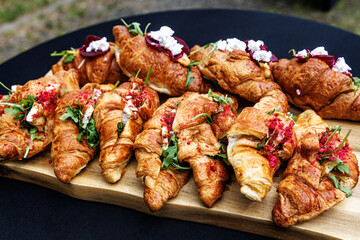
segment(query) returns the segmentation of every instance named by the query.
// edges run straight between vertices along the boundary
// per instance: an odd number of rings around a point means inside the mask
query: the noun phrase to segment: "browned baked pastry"
[[[331,63],[330,65],[321,58],[308,57],[307,61],[300,58],[294,58],[290,60],[286,59],[280,59],[279,61],[270,64],[275,80],[282,88],[290,102],[304,110],[311,108],[323,118],[332,119],[347,119],[356,121],[360,120],[360,91],[354,92],[354,87],[352,83],[351,74],[346,74],[332,70]]]
[[[296,139],[292,129],[295,123],[291,118],[281,113],[274,111],[266,113],[253,107],[248,107],[243,109],[228,132],[227,137],[229,142],[228,147],[228,159],[234,170],[237,180],[241,187],[240,190],[246,197],[252,200],[261,201],[271,189],[273,181],[273,176],[280,166],[281,162],[291,158],[296,145]]]
[[[120,25],[113,28],[113,34],[115,38],[115,47],[117,62],[124,73],[129,77],[133,77],[138,73],[139,78],[145,79],[150,67],[152,67],[151,75],[148,80],[148,85],[157,91],[172,96],[179,96],[187,91],[206,93],[211,86],[210,82],[205,82],[202,78],[201,74],[197,67],[189,65],[190,61],[187,57],[186,53],[182,53],[182,59],[186,57],[187,61],[180,63],[181,60],[175,60],[164,50],[155,49],[148,44],[144,36],[140,34],[136,35],[132,35],[126,27]],[[182,41],[182,45],[187,45]]]
[[[114,47],[114,43],[109,42],[109,50],[99,55],[89,56],[85,56],[81,53],[85,51],[86,53],[86,48],[92,42],[90,41],[99,40],[99,38],[94,38],[94,35],[92,39],[88,41],[84,46],[80,48],[67,51],[67,55],[63,56],[58,63],[54,64],[51,69],[53,74],[57,73],[58,71],[65,70],[74,69],[78,72],[79,76],[80,86],[83,86],[87,83],[97,83],[99,84],[110,83],[114,84],[118,82],[124,82],[128,80],[127,76],[123,74],[116,61]]]
[[[289,162],[287,167],[283,174],[283,179],[279,184],[277,190],[279,194],[279,199],[272,212],[274,222],[278,225],[284,227],[290,226],[313,218],[339,203],[351,195],[351,189],[355,187],[358,181],[359,169],[357,158],[350,147],[347,139],[339,135],[341,128],[340,126],[336,126],[330,129],[324,121],[312,110],[308,110],[299,115],[294,129],[298,141],[297,150]]]
[[[220,144],[218,138],[214,133],[226,132],[230,126],[228,118],[234,120],[237,107],[236,99],[222,96],[227,102],[221,102],[219,93],[210,93],[208,95],[189,92],[180,97],[168,99],[154,114],[150,120],[145,123],[143,132],[139,134],[135,141],[135,154],[138,164],[136,172],[146,186],[144,195],[144,199],[152,211],[160,209],[167,200],[176,196],[179,191],[189,178],[191,168],[194,174],[194,179],[198,189],[200,199],[207,207],[212,207],[217,199],[221,197],[229,176],[228,170],[223,161],[214,158],[220,153]],[[222,121],[225,117],[223,112],[227,113],[226,121]]]
[[[205,78],[218,80],[217,81],[221,87],[230,92],[236,94],[249,101],[256,103],[254,107],[266,111],[270,111],[275,108],[280,112],[286,113],[289,108],[286,97],[282,92],[280,86],[274,82],[268,63],[258,62],[252,59],[251,54],[245,51],[237,49],[231,50],[233,51],[216,49],[216,45],[214,46],[211,45],[205,48],[196,45],[191,50],[192,54],[191,59],[199,63],[198,66]]]
[[[55,114],[55,109],[57,105],[59,97],[64,93],[64,90],[79,89],[76,72],[72,71],[67,72],[62,71],[53,76],[49,76],[29,81],[22,86],[17,85],[7,100],[3,98],[1,102],[0,133],[0,160],[21,160],[25,158],[29,158],[42,151],[48,148],[52,142],[53,136],[52,128],[54,124]]]
[[[74,90],[65,93],[60,100],[56,108],[56,116],[53,128],[54,137],[51,148],[51,158],[54,164],[54,171],[59,180],[65,183],[69,183],[82,169],[86,167],[88,163],[95,155],[98,149],[99,138],[95,128],[95,122],[92,115],[96,101],[102,93],[102,90],[111,90],[114,85],[100,85],[92,83],[86,85],[80,90]]]
[[[133,150],[133,143],[136,137],[143,127],[143,123],[151,117],[154,112],[159,106],[159,97],[155,90],[143,84],[142,80],[132,78],[130,81],[122,84],[114,90],[106,91],[101,95],[97,101],[94,111],[94,119],[96,123],[96,129],[100,138],[100,151],[99,164],[101,168],[101,173],[108,182],[113,183],[117,182],[125,172],[125,167],[132,156]]]

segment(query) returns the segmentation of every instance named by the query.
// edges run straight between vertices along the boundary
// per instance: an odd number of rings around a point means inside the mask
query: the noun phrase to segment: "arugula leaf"
[[[331,174],[328,174],[327,177],[333,181],[335,187],[339,189],[339,182],[335,175]]]
[[[18,108],[12,107],[14,108],[5,108],[4,111],[10,115],[18,115],[18,114],[21,110]]]
[[[212,101],[219,104],[219,106],[222,104],[232,104],[234,103],[232,98],[231,98],[226,95],[225,96],[223,95],[219,95],[213,94],[212,90],[210,89],[209,88],[208,95],[208,96],[212,98]]]
[[[220,158],[221,158],[222,162],[223,160],[224,162],[227,166],[230,166],[230,164],[228,160],[227,151],[226,153],[227,148],[226,150],[227,147],[225,143],[221,142],[220,143],[220,147],[219,152],[217,156]]]
[[[274,109],[270,111],[266,111],[265,113],[269,115],[273,115],[277,110],[275,107]]]
[[[161,157],[163,157],[164,158],[161,166],[162,169],[168,169],[172,166],[174,169],[175,170],[180,171],[189,170],[192,168],[181,166],[180,164],[177,157],[178,149],[178,140],[176,136],[174,134],[170,139],[168,148],[162,152]]]
[[[352,196],[352,192],[351,189],[345,186],[341,183],[339,185],[339,189],[345,193],[347,198],[351,196]]]
[[[213,43],[210,43],[206,44],[198,49],[190,53],[188,56],[189,57],[202,49],[204,49],[210,46],[212,46],[212,49],[210,51],[207,56],[208,56],[213,52],[216,50],[217,46],[217,42]]]
[[[295,49],[291,49],[291,51],[290,49],[288,53],[290,54],[291,52],[293,56],[295,56],[296,54],[296,53]]]
[[[120,138],[120,135],[123,130],[125,126],[121,121],[119,123],[118,121],[117,128],[118,138]]]
[[[142,31],[140,27],[141,24],[137,22],[134,22],[130,24],[127,24],[124,19],[121,19],[121,20],[126,27],[132,35],[136,36],[139,35],[145,36],[145,35]],[[151,24],[149,23],[146,28],[145,31],[146,33],[148,26]]]
[[[58,119],[62,120],[66,120],[67,118],[71,118],[77,125],[79,129],[79,134],[77,135],[77,139],[80,143],[82,141],[81,137],[85,134],[88,145],[92,148],[98,145],[100,140],[96,130],[96,126],[94,118],[91,116],[87,125],[85,129],[83,128],[82,117],[83,116],[80,103],[79,101],[79,108],[71,108],[70,104],[68,104],[69,107],[65,109],[67,111]]]
[[[191,72],[192,73],[189,69],[187,73],[188,74],[185,74],[187,78],[186,81],[185,87],[189,87],[193,81],[194,79],[195,78],[191,76]]]
[[[342,162],[340,162],[340,163],[336,165],[333,169],[333,170],[337,170],[341,172],[343,174],[347,174],[348,178],[350,175],[350,168],[347,166]]]
[[[191,72],[192,74],[191,69],[192,67],[197,65],[201,63],[202,62],[195,62],[193,59],[190,64],[186,67],[187,69],[187,74],[185,74],[187,78],[186,82],[185,87],[189,87],[193,81],[194,79],[195,78],[191,76]]]
[[[190,120],[193,121],[199,117],[201,116],[205,116],[206,118],[206,120],[212,127],[213,123],[211,116],[206,113],[203,113],[199,114]]]
[[[352,85],[354,88],[354,95],[355,97],[358,89],[359,89],[360,85],[360,78],[358,77],[350,77],[350,81]]]
[[[1,82],[0,81],[0,85],[8,91],[10,95],[12,92],[12,90],[6,86],[6,85]]]
[[[58,53],[59,52],[55,51],[49,56],[65,56],[64,61],[65,63],[69,63],[73,61],[75,58],[74,52],[78,50],[75,50],[77,49],[71,48],[71,50],[64,50]]]

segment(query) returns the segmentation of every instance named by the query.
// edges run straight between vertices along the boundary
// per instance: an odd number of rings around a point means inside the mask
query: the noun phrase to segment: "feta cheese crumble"
[[[344,58],[343,57],[339,57],[336,62],[332,68],[333,71],[339,72],[343,73],[343,72],[347,73],[352,70],[350,66],[347,65]]]
[[[86,49],[86,52],[99,51],[99,50],[103,52],[108,50],[110,47],[109,42],[108,44],[107,39],[108,38],[104,37],[102,39],[94,41],[92,41]]]
[[[217,49],[222,50],[226,50],[231,52],[232,51],[236,49],[244,51],[246,50],[246,46],[245,42],[242,41],[236,38],[229,38],[226,40],[219,40],[217,43]]]
[[[39,111],[41,107],[41,105],[35,102],[29,112],[26,117],[26,121],[30,123],[33,123],[34,119],[34,115],[36,115]]]
[[[19,85],[12,85],[11,88],[12,93],[16,92],[17,89]]]
[[[88,107],[85,112],[84,116],[82,120],[83,125],[82,128],[85,129],[87,129],[86,128],[93,113],[94,109],[94,105],[92,104],[91,104],[86,107]],[[94,103],[95,103],[97,99],[101,96],[102,92],[102,91],[98,89],[94,89],[92,95],[92,99],[93,97]]]
[[[162,26],[159,31],[152,31],[148,33],[150,37],[159,42],[160,46],[169,50],[170,50],[173,56],[179,55],[182,51],[183,45],[177,42],[177,40],[171,36],[175,33],[174,32],[170,27],[166,26]]]
[[[50,83],[46,86],[45,91],[48,92],[58,88],[60,85],[61,84],[54,84]]]
[[[261,51],[257,51],[253,53],[253,58],[257,61],[270,62],[271,56],[272,56],[272,52],[271,51],[259,50]]]
[[[254,52],[262,50],[259,48],[264,45],[264,42],[260,40],[257,41],[251,40],[248,41],[248,46],[249,50],[252,50]]]
[[[304,49],[300,51],[296,54],[295,55],[296,57],[300,57],[304,58],[308,57],[308,51],[305,49]]]
[[[125,107],[124,107],[122,116],[122,120],[121,120],[124,125],[126,125],[129,120],[130,120],[131,116],[134,112],[138,112],[140,110],[134,105],[133,100],[134,100],[132,96],[133,95],[128,95],[124,98],[127,100],[126,103]],[[136,84],[134,82],[132,85],[132,90],[131,88],[130,93],[133,93],[139,91],[139,90],[134,89],[136,88]]]
[[[315,56],[316,55],[328,55],[328,53],[323,46],[319,46],[321,47],[318,47],[314,49],[311,51],[311,55]]]

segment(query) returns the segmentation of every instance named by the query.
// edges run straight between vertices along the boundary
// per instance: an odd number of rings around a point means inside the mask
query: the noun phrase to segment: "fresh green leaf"
[[[19,115],[17,114],[21,111],[20,110],[19,108],[5,108],[4,111],[10,115]]]
[[[179,162],[177,157],[178,149],[178,140],[176,136],[174,134],[170,139],[168,148],[162,151],[161,158],[162,156],[163,160],[161,167],[163,169],[168,169],[172,166],[174,169],[175,170],[179,171],[190,170],[190,167],[181,166]]]
[[[206,118],[206,120],[212,127],[213,123],[212,119],[210,115],[206,113],[203,113],[199,114],[190,120],[193,121],[201,116],[205,116]]]
[[[67,54],[64,59],[64,62],[67,63],[73,62],[74,58],[75,60],[75,55],[71,54]]]
[[[358,77],[351,77],[350,80],[351,83],[354,88],[354,95],[355,97],[358,89],[359,89],[360,85],[360,78]]]
[[[228,95],[221,95],[213,94],[212,90],[210,89],[209,88],[208,95],[208,96],[212,98],[212,101],[219,104],[219,106],[222,104],[232,104],[234,103],[232,98],[228,97]]]
[[[327,177],[333,181],[335,188],[338,188],[339,190],[339,182],[335,175],[331,174],[328,174]]]
[[[275,107],[274,109],[270,111],[266,111],[265,113],[271,115],[273,115],[277,110]]]
[[[333,170],[337,170],[341,172],[343,174],[347,174],[345,175],[350,176],[350,168],[347,166],[342,162],[340,162],[340,163],[336,165],[333,169]]]
[[[222,40],[220,40],[214,43],[209,43],[208,47],[209,46],[212,46],[212,49],[209,51],[208,56],[212,53],[217,49],[218,42]]]
[[[352,192],[351,189],[346,186],[344,186],[341,182],[339,185],[339,189],[345,193],[347,198],[351,196],[352,196]]]
[[[10,93],[12,93],[12,90],[6,86],[6,85],[1,82],[0,81],[0,85],[4,88]]]
[[[146,78],[144,82],[144,85],[147,85],[148,80],[150,76],[152,70],[152,66],[150,66],[150,67],[147,74]]]
[[[117,81],[113,87],[112,90],[115,90],[119,84],[120,82],[121,81]]]
[[[76,123],[82,122],[81,121],[81,116],[83,115],[80,109],[78,108],[70,108],[72,107],[68,104],[69,107],[65,108],[66,112],[58,119],[63,120],[67,120],[65,119],[70,118]]]
[[[187,78],[186,81],[185,87],[189,87],[193,81],[194,79],[195,78],[191,76],[191,72],[192,73],[189,69],[187,73],[188,74],[185,74]]]
[[[257,150],[260,151],[264,148],[264,145],[262,141],[260,141],[257,145]]]
[[[140,27],[141,24],[137,22],[134,22],[130,24],[127,24],[124,19],[121,19],[121,20],[126,27],[132,35],[137,36],[135,35],[140,35],[145,36],[145,35],[142,31]],[[147,31],[147,28],[146,29]]]
[[[285,115],[290,118],[294,121],[296,122],[297,121],[297,117],[292,114],[292,113],[289,112]]]
[[[123,130],[125,126],[121,121],[119,123],[118,121],[117,128],[118,138],[120,138],[120,135]]]
[[[73,61],[75,59],[75,55],[68,50],[64,50],[60,52],[55,51],[49,56],[65,56],[64,61],[65,63],[69,63]],[[77,50],[72,48],[71,51],[75,51]]]
[[[296,53],[295,49],[291,49],[291,51],[290,49],[288,53],[290,54],[291,53],[294,57],[296,54]]]
[[[179,103],[176,103],[175,107],[178,107],[181,102],[177,102]]]
[[[219,140],[220,141],[226,137],[227,137],[228,134],[226,133],[220,137]]]

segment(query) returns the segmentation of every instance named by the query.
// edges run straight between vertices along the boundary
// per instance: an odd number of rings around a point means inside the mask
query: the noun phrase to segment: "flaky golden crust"
[[[159,98],[156,92],[152,89],[146,86],[143,86],[142,81],[135,79],[130,79],[131,82],[124,83],[114,90],[104,92],[97,101],[94,111],[94,117],[96,124],[96,128],[100,138],[100,151],[99,164],[102,170],[101,173],[108,182],[113,183],[117,182],[125,172],[125,167],[133,154],[133,144],[136,137],[142,129],[144,121],[151,117],[156,108],[159,106]],[[118,132],[118,123],[121,122],[126,104],[126,96],[130,94],[133,90],[141,95],[141,99],[144,98],[143,103],[138,109],[139,114],[133,114],[129,120],[120,134]]]
[[[180,190],[186,183],[190,176],[190,171],[177,172],[170,169],[166,170],[161,168],[162,141],[161,130],[163,124],[162,121],[164,114],[169,114],[174,109],[176,109],[176,104],[181,101],[181,98],[170,98],[156,110],[152,118],[147,121],[144,126],[144,129],[137,137],[134,144],[135,156],[138,162],[136,173],[137,177],[140,177],[145,186],[144,195],[144,200],[152,211],[157,211],[170,199],[176,196]]]
[[[23,128],[20,120],[14,120],[15,115],[10,115],[5,111],[0,118],[0,160],[21,160],[25,158],[29,158],[46,149],[49,147],[53,139],[53,134],[52,129],[54,124],[55,114],[55,109],[57,102],[57,98],[63,94],[64,90],[78,89],[79,86],[76,73],[72,71],[68,72],[62,71],[53,76],[44,77],[34,80],[30,80],[22,86],[18,86],[15,92],[10,97],[7,102],[15,104],[19,104],[22,99],[28,99],[28,94],[37,98],[42,95],[52,96],[54,98],[51,103],[45,98],[42,106],[45,104],[50,104],[46,107],[43,107],[38,114],[35,122],[31,123],[38,128],[36,136],[41,138],[32,140],[29,131]],[[2,107],[7,108],[7,105],[2,105]],[[49,87],[54,89],[47,90]],[[28,147],[28,152],[26,155],[27,149]]]
[[[271,188],[273,181],[273,176],[280,166],[280,160],[284,161],[290,158],[294,151],[296,144],[296,140],[292,131],[293,121],[289,118],[284,117],[281,113],[267,114],[253,107],[247,107],[241,112],[228,132],[228,159],[234,170],[237,180],[241,187],[240,191],[251,200],[262,201]],[[276,133],[275,129],[279,130],[277,139],[271,139],[271,135]],[[279,142],[278,138],[285,139],[286,135],[288,139],[283,142]],[[266,149],[266,145],[273,147]],[[263,145],[259,149],[260,143]]]
[[[173,61],[166,53],[153,49],[147,45],[143,36],[139,35],[135,36],[131,35],[125,26],[114,26],[113,30],[113,34],[115,38],[117,62],[124,73],[129,77],[134,77],[140,69],[139,78],[145,79],[149,70],[150,66],[152,66],[152,70],[148,82],[149,86],[159,92],[174,96],[178,96],[188,91],[206,93],[211,86],[211,84],[203,80],[200,71],[195,67],[191,67],[191,77],[194,77],[192,82],[187,88],[186,86],[187,76],[186,75],[188,71],[186,67],[177,62]]]
[[[256,103],[255,107],[266,111],[270,111],[275,108],[280,112],[286,113],[289,108],[286,96],[282,92],[280,86],[272,80],[272,75],[270,74],[266,80],[266,71],[258,66],[254,61],[252,61],[249,54],[240,50],[226,51],[216,50],[210,53],[211,47],[199,50],[201,46],[196,45],[191,49],[191,53],[197,50],[190,58],[197,62],[201,62],[198,66],[205,78],[212,79],[216,79],[221,87],[230,92],[236,94],[249,101]]]
[[[323,61],[315,58],[310,58],[306,63],[294,58],[290,60],[286,59],[282,59],[275,63],[270,64],[275,80],[282,88],[286,94],[290,102],[304,110],[311,108],[317,112],[321,117],[331,119],[345,119],[357,121],[360,120],[360,91],[354,96],[354,88],[351,83],[350,77],[344,74],[331,70],[327,64]]]
[[[298,139],[298,149],[290,161],[283,175],[283,179],[279,184],[277,190],[279,194],[279,198],[272,212],[274,221],[278,226],[287,227],[305,221],[312,219],[345,199],[346,195],[344,192],[334,187],[333,181],[323,175],[324,170],[324,166],[316,159],[316,155],[319,151],[320,147],[318,134],[326,130],[327,126],[325,122],[312,110],[308,110],[299,115],[297,122],[294,128]],[[342,157],[345,165],[350,168],[350,176],[344,178],[339,182],[350,189],[356,186],[359,174],[358,163],[356,157],[350,147]],[[339,146],[342,139],[333,137],[329,142]],[[342,174],[340,172],[332,174]]]
[[[52,73],[54,74],[62,70],[74,69],[78,72],[80,79],[80,85],[83,86],[87,83],[94,83],[103,84],[110,83],[114,84],[119,81],[120,82],[124,82],[128,80],[127,76],[123,74],[116,61],[115,54],[114,43],[109,42],[110,46],[110,50],[106,53],[102,55],[85,59],[80,55],[78,50],[74,52],[75,57],[73,61],[69,63],[64,62],[65,57],[61,58],[58,63],[54,64],[52,67]]]

